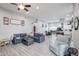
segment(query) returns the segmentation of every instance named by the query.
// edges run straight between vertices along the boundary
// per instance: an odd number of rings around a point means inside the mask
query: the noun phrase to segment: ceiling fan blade
[[[15,5],[17,6],[17,4],[15,3],[9,3]]]
[[[25,5],[25,7],[31,7],[31,5]]]
[[[25,11],[30,11],[28,9],[24,8]]]

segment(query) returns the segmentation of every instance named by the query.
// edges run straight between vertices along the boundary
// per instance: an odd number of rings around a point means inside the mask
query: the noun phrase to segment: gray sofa
[[[22,43],[28,46],[32,44],[33,44],[34,40],[35,39],[33,39],[25,33],[21,33],[17,34],[14,34],[12,42],[14,44]]]
[[[12,42],[13,44],[17,44],[22,42],[22,40],[20,34],[14,34]]]
[[[36,33],[35,32],[34,37],[32,37],[34,40],[34,42],[40,43],[44,41],[45,41],[45,35],[44,35],[40,33]]]
[[[14,44],[23,43],[23,44],[28,46],[34,43],[35,42],[40,43],[44,41],[45,39],[45,35],[44,35],[40,33],[35,33],[34,36],[27,35],[26,33],[21,33],[17,34],[14,34],[14,36],[12,42]]]

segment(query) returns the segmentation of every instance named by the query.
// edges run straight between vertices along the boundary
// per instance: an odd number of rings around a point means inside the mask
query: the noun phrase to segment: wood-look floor
[[[35,43],[29,46],[23,45],[22,43],[15,45],[8,45],[1,47],[0,48],[0,56],[47,56],[51,55],[51,52],[49,50],[49,38],[47,36],[46,39],[44,42],[40,43],[37,43],[33,42]]]

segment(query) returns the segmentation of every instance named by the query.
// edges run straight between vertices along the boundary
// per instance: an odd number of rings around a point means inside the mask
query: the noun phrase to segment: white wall
[[[10,38],[11,35],[15,33],[24,33],[22,32],[27,33],[29,33],[33,31],[32,28],[32,23],[34,19],[33,18],[29,19],[31,18],[26,18],[23,16],[19,14],[15,13],[5,10],[4,10],[0,8],[0,39],[3,39]],[[12,24],[8,25],[3,25],[3,17],[7,17],[19,20],[25,20],[25,26],[17,25],[10,25]]]
[[[76,49],[77,47],[79,51],[79,28],[76,32],[73,28],[72,38],[74,42]],[[75,4],[74,9],[74,17],[77,16],[79,17],[79,5],[77,4]],[[75,19],[74,18],[74,20],[75,20]]]
[[[48,30],[48,24],[43,21],[38,20],[35,24],[36,28],[36,32],[39,33],[44,33],[45,35],[45,31]],[[43,28],[42,26],[43,23]]]

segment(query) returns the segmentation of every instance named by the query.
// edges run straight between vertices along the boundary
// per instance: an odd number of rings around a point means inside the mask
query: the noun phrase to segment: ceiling
[[[28,13],[24,11],[18,11],[16,6],[8,3],[0,3],[0,8],[4,8],[4,9],[9,11],[12,12],[18,13],[24,15],[25,16],[29,16],[39,19],[43,20],[42,19],[46,21],[48,21],[54,19],[63,17],[72,13],[73,9],[73,4],[71,3],[29,3],[31,4],[31,8],[29,9],[29,13]],[[39,6],[39,8],[37,11],[36,7]]]

